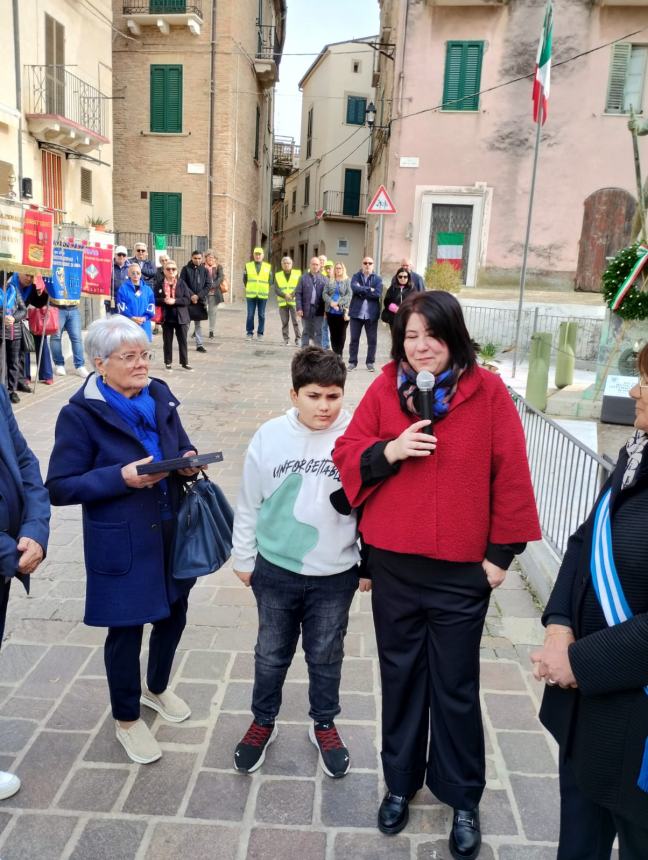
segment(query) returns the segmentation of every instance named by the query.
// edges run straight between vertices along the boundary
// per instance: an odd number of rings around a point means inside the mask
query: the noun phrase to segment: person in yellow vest
[[[264,250],[260,247],[255,247],[253,251],[253,260],[247,263],[243,277],[247,307],[246,334],[249,339],[253,339],[255,311],[258,311],[257,338],[262,339],[264,334],[266,306],[270,287],[273,283],[273,276],[270,264],[264,261]]]
[[[301,340],[301,333],[296,311],[296,304],[295,291],[302,271],[293,268],[293,260],[288,256],[284,256],[281,261],[282,270],[275,275],[275,291],[282,327],[282,334],[285,346],[289,346],[289,322],[291,320],[295,337],[295,345],[299,347]]]

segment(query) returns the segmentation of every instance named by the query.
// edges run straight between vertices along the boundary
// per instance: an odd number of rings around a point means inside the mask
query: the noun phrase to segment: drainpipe
[[[216,55],[216,0],[212,0],[211,17],[210,67],[210,97],[208,131],[209,140],[208,145],[208,221],[207,229],[208,247],[212,248],[213,216],[214,176],[214,147],[215,103],[215,77]]]
[[[20,44],[19,17],[19,0],[12,0],[14,45],[15,75],[16,99],[16,107],[19,113],[18,126],[18,199],[22,200],[23,161],[22,136],[22,98],[21,75]]]

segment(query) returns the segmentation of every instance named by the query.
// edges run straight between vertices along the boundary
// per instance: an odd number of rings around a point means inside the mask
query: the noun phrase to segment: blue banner
[[[76,249],[55,245],[53,250],[52,277],[44,279],[50,296],[55,302],[66,303],[79,301],[81,296],[83,268],[83,249]]]

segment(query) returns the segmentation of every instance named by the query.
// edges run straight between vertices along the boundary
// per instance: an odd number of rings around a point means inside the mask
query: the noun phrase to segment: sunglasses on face
[[[177,268],[175,267],[166,267],[165,271],[176,272],[177,270]]]

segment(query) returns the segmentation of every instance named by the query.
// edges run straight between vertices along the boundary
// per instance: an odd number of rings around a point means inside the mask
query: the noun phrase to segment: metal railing
[[[149,2],[131,2],[123,5],[123,15],[150,14],[195,14],[202,19],[202,3],[198,0],[188,3],[184,0],[149,0]]]
[[[167,242],[167,255],[176,261],[179,269],[189,261],[193,250],[199,250],[204,253],[207,248],[207,236],[190,234],[174,235],[166,236]],[[134,243],[143,242],[147,245],[149,259],[154,260],[155,239],[154,234],[145,232],[140,233],[119,231],[115,233],[115,244],[121,244],[126,246],[130,256],[134,255]]]
[[[108,137],[108,98],[96,88],[66,70],[64,66],[56,65],[26,65],[27,113],[61,116],[101,136]]]
[[[275,26],[271,25],[261,25],[257,24],[257,45],[256,58],[278,61],[280,56],[279,43]]]
[[[552,333],[552,351],[557,352],[560,322],[574,322],[578,324],[578,330],[575,354],[577,360],[586,363],[596,362],[599,348],[603,319],[591,317],[565,316],[553,314],[544,314],[539,307],[522,309],[518,357],[524,358],[530,349],[531,335],[538,331]],[[472,338],[482,345],[489,342],[496,344],[500,349],[514,346],[517,318],[517,309],[492,307],[472,304],[462,301],[462,307],[466,324]]]
[[[300,150],[300,146],[295,143],[294,138],[275,136],[273,147],[273,169],[284,169],[291,170],[297,167],[299,160]]]
[[[323,208],[326,215],[336,215],[350,217],[365,218],[368,204],[368,198],[366,194],[342,192],[328,190],[323,193]]]
[[[564,554],[569,537],[587,517],[602,485],[614,468],[613,464],[599,455],[531,405],[515,392],[510,390],[525,432],[530,471],[541,525],[544,538],[560,558]]]

